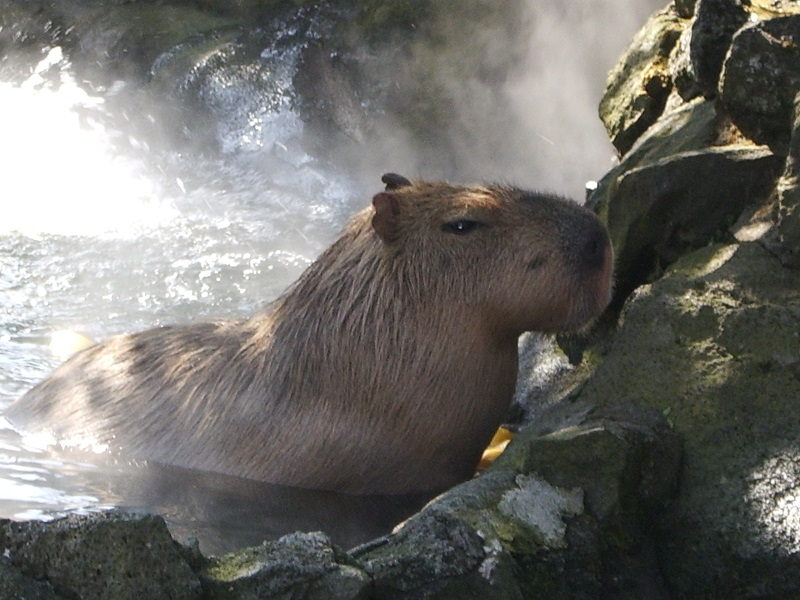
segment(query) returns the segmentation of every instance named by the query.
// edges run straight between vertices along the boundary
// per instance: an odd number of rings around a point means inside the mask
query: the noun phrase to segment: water
[[[0,84],[0,121],[3,138],[0,162],[3,166],[2,217],[0,221],[0,411],[59,364],[70,350],[52,342],[75,339],[61,332],[74,332],[95,340],[163,324],[214,318],[245,317],[277,296],[332,239],[350,214],[366,203],[344,177],[299,152],[287,157],[302,125],[291,112],[271,115],[269,124],[286,136],[274,140],[282,152],[258,163],[257,169],[236,157],[192,158],[190,167],[164,168],[114,150],[114,139],[123,134],[100,125],[105,108],[103,98],[90,96],[74,82],[68,65],[62,64],[57,86],[45,85],[40,74],[64,61],[57,49],[51,51],[22,85]],[[184,539],[198,533],[205,551],[221,551],[300,528],[324,527],[326,518],[309,516],[337,510],[334,495],[318,495],[93,455],[58,454],[22,438],[0,419],[0,516],[26,520],[124,505],[133,510],[159,510]],[[340,532],[342,543],[357,543],[376,534],[376,520],[383,532],[392,524],[373,517]],[[308,509],[286,514],[285,505]],[[392,514],[370,509],[366,517]],[[306,515],[305,523],[295,521],[297,513]]]
[[[304,149],[304,125],[291,106],[293,53],[265,49],[259,69],[247,67],[204,79],[200,91],[215,116],[206,132],[218,142],[214,153],[191,144],[177,145],[164,132],[172,129],[171,114],[129,81],[80,82],[60,46],[45,47],[29,73],[13,84],[0,81],[0,374],[0,412],[62,361],[79,335],[98,341],[122,332],[205,319],[245,317],[279,295],[332,240],[351,214],[365,205],[379,187],[380,167],[365,174],[346,172]],[[356,498],[314,493],[131,461],[102,454],[56,453],[35,439],[23,439],[0,418],[0,517],[45,519],[68,513],[114,508],[161,513],[180,540],[197,535],[205,552],[221,552],[293,531],[323,529],[343,546],[352,546],[384,532],[418,506],[422,498]],[[525,147],[513,163],[484,160],[479,148],[465,148],[475,165],[484,164],[489,176],[545,187],[580,198],[583,179],[599,177],[609,164],[610,149],[594,114],[605,72],[625,45],[618,26],[603,30],[594,3],[586,3],[585,16],[563,14],[551,4],[541,3],[535,41],[527,51],[533,63],[508,92],[524,116],[520,128]],[[564,31],[581,32],[574,22],[581,19],[594,40],[606,35],[615,42],[601,67],[597,42],[564,50]],[[610,19],[622,22],[631,34],[652,8],[632,1],[609,3]],[[376,155],[387,151],[385,170],[404,169],[408,148],[391,140]],[[168,76],[170,60],[180,67],[180,53],[165,53],[155,64]],[[268,99],[253,92],[253,81],[270,90]],[[0,67],[7,68],[15,57],[1,56]],[[469,180],[485,174],[469,168]],[[556,58],[565,62],[562,69],[549,64]],[[470,114],[492,109],[473,106]],[[562,73],[576,71],[566,82]]]

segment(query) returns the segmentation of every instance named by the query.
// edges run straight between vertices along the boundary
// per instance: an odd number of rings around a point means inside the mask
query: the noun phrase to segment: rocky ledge
[[[552,416],[558,427],[523,432],[490,471],[439,496],[389,535],[345,552],[333,545],[324,533],[296,533],[227,556],[206,558],[198,550],[175,543],[161,517],[111,513],[70,517],[49,523],[1,521],[0,544],[4,551],[0,597],[55,598],[286,598],[354,599],[359,598],[525,598],[539,592],[550,598],[598,597],[605,593],[639,593],[638,597],[659,597],[664,589],[658,578],[650,529],[655,518],[676,489],[680,451],[680,441],[657,412],[640,408],[620,407],[598,410],[578,402]]]

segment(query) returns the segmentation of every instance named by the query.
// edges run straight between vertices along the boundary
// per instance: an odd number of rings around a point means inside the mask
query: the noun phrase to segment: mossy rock
[[[660,525],[662,565],[670,586],[680,598],[728,598],[761,597],[795,597],[800,593],[797,517],[785,511],[788,496],[794,499],[800,476],[796,464],[800,410],[800,277],[755,242],[738,245],[713,245],[680,259],[660,281],[635,291],[622,316],[622,325],[608,356],[579,395],[582,400],[607,405],[640,403],[665,413],[684,440],[685,455],[679,496]]]
[[[149,515],[126,515],[115,512],[83,516],[72,516],[50,522],[0,522],[0,547],[4,548],[11,563],[24,574],[38,580],[47,580],[58,593],[71,597],[127,600],[163,597],[186,600],[200,597],[201,587],[180,546],[171,537],[162,518]]]
[[[606,89],[599,107],[599,114],[612,143],[619,153],[624,155],[636,141],[662,114],[672,88],[672,81],[669,69],[669,57],[686,23],[669,8],[653,15],[636,35],[628,50],[608,75]]]

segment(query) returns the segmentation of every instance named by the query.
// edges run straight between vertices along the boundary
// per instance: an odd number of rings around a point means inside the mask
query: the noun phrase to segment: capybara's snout
[[[606,226],[597,215],[587,209],[568,202],[549,204],[559,233],[560,259],[552,264],[550,276],[550,288],[556,307],[562,306],[561,319],[547,329],[551,331],[580,329],[590,323],[602,313],[610,302],[613,288],[614,252]]]
[[[582,238],[578,245],[579,246],[578,257],[583,266],[590,270],[604,270],[611,265],[609,263],[612,259],[611,244],[606,230],[602,223],[597,220],[592,220],[590,224],[582,233]]]
[[[613,253],[609,236],[606,226],[597,215],[585,208],[574,204],[568,201],[563,201],[559,207],[550,205],[554,212],[560,241],[561,252],[568,263],[582,275],[589,276],[599,271],[611,271],[609,261],[613,261]]]
[[[579,281],[585,282],[586,289],[589,296],[588,306],[589,318],[597,316],[605,310],[611,299],[613,287],[614,253],[607,229],[600,219],[593,214],[586,211],[580,224],[575,233],[577,239],[574,245],[576,254],[575,263],[577,267],[576,272]]]

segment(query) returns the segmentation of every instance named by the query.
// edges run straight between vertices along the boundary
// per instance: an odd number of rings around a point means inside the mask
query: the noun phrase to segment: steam
[[[558,3],[538,1],[530,4],[532,28],[524,66],[518,79],[509,83],[506,92],[519,123],[519,131],[509,133],[512,141],[523,160],[514,164],[509,175],[533,186],[550,188],[580,199],[586,181],[599,178],[614,165],[614,153],[597,113],[597,107],[604,91],[606,75],[624,51],[633,36],[652,12],[664,5],[663,0],[603,2],[578,0],[570,3]]]
[[[444,111],[458,116],[455,125],[431,135],[441,136],[449,158],[427,154],[410,140],[414,137],[404,128],[387,128],[383,136],[389,140],[367,163],[369,171],[392,170],[412,175],[452,178],[463,181],[487,180],[509,182],[533,189],[548,189],[582,200],[586,181],[597,179],[614,165],[615,156],[597,113],[607,74],[650,14],[664,5],[663,0],[620,0],[600,3],[589,0],[561,3],[542,0],[525,0],[522,13],[513,17],[518,31],[508,31],[506,23],[470,22],[453,14],[453,8],[443,8],[434,27],[445,32],[452,46],[443,53],[416,49],[416,62],[438,61],[439,85],[446,91]],[[483,46],[483,72],[471,73],[454,66],[469,49],[470,40]],[[503,80],[494,82],[491,76],[514,64]]]
[[[600,3],[584,0],[567,3],[521,0],[521,13],[513,16],[515,31],[509,33],[505,22],[457,18],[451,5],[438,4],[432,26],[451,40],[442,56],[437,48],[413,48],[418,66],[431,63],[444,96],[439,108],[452,125],[427,132],[437,145],[421,149],[418,135],[409,131],[408,120],[414,117],[413,109],[403,123],[382,122],[369,124],[379,132],[358,152],[361,156],[356,186],[342,186],[328,169],[314,171],[313,158],[298,150],[299,139],[309,137],[296,115],[286,105],[275,109],[266,98],[264,109],[238,124],[235,107],[221,116],[220,140],[224,151],[226,139],[256,139],[257,145],[225,153],[224,162],[258,154],[286,161],[268,175],[277,189],[308,197],[301,200],[315,206],[339,204],[338,219],[362,206],[385,171],[397,171],[412,177],[442,178],[467,182],[485,180],[515,183],[529,188],[553,190],[580,200],[584,195],[584,182],[601,177],[613,164],[614,155],[596,112],[608,72],[648,15],[663,4],[663,0],[622,0]],[[112,137],[127,134],[109,131],[86,114],[107,111],[104,98],[90,95],[71,76],[69,63],[54,47],[21,87],[0,82],[0,97],[6,109],[0,117],[4,140],[0,155],[4,173],[2,233],[17,231],[33,235],[44,232],[74,235],[91,235],[163,223],[176,215],[172,200],[164,197],[163,186],[141,161],[115,153]],[[483,54],[476,73],[466,71],[461,55],[469,51],[473,41]],[[186,195],[183,178],[177,177],[170,194]],[[184,170],[200,173],[194,188],[206,186],[199,170],[188,164]],[[271,186],[253,180],[254,194]],[[342,225],[324,220],[319,223],[329,229]],[[51,86],[53,72],[58,72],[58,86]],[[344,155],[352,150],[341,148],[330,153]]]

